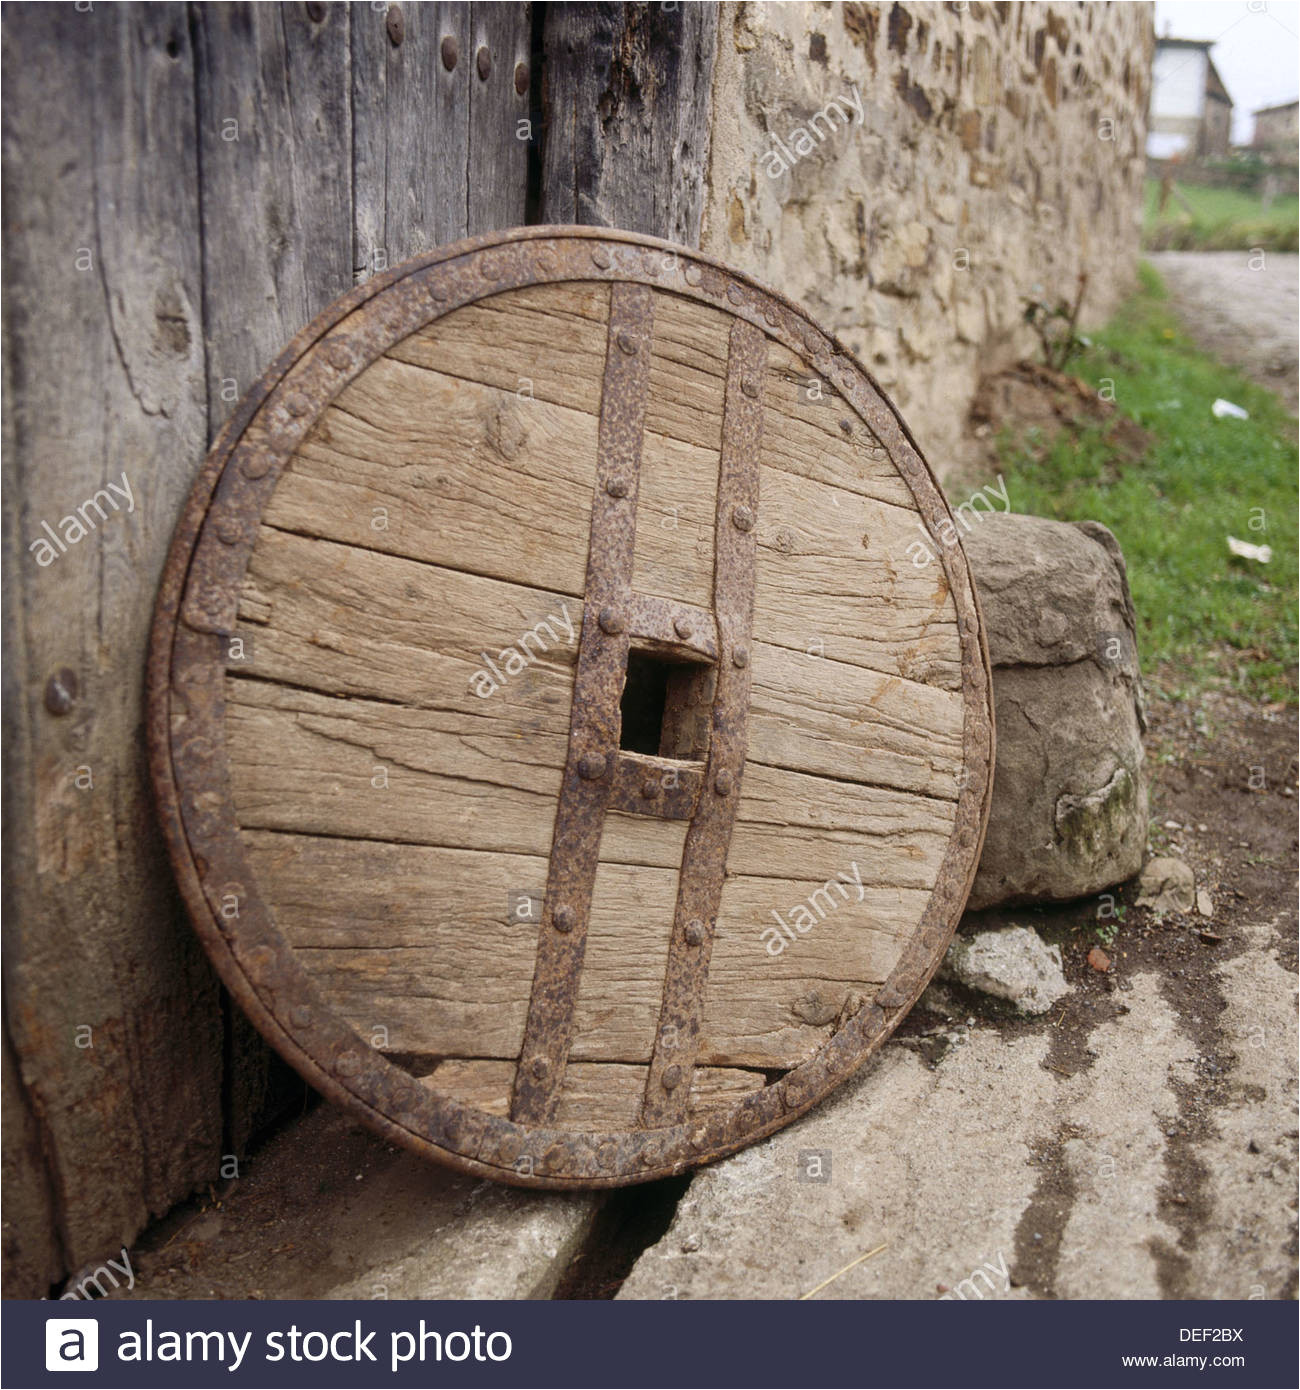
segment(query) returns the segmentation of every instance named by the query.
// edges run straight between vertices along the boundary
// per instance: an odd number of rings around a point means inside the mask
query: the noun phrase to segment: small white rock
[[[1208,918],[1213,917],[1213,906],[1211,898],[1207,890],[1199,889],[1196,893],[1196,910],[1202,916]]]
[[[1034,931],[1026,927],[1016,927],[983,932],[969,938],[958,938],[949,949],[942,970],[943,974],[969,987],[1012,1002],[1021,1013],[1043,1014],[1070,990],[1064,977],[1060,946],[1048,947]]]

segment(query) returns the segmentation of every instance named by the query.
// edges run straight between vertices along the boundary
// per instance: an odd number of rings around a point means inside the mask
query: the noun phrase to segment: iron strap
[[[535,968],[524,1038],[513,1089],[511,1118],[519,1123],[543,1124],[552,1118],[571,1044],[574,1008],[585,950],[592,894],[605,815],[614,785],[619,733],[619,702],[626,673],[629,642],[626,607],[632,573],[642,438],[649,382],[653,312],[652,290],[643,285],[621,283],[610,286],[609,321],[582,630],[573,694],[568,751],[555,820]]]
[[[702,794],[686,836],[660,1016],[641,1114],[641,1124],[648,1129],[681,1122],[687,1112],[712,945],[746,753],[751,667],[751,636],[754,596],[760,450],[767,337],[756,326],[737,320],[730,331],[715,527],[714,603],[719,649],[717,684],[712,710],[710,749]]]

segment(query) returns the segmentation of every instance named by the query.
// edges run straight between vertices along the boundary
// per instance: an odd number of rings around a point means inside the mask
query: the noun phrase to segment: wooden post
[[[674,6],[612,3],[548,4],[543,19],[545,127],[540,221],[612,226],[662,237],[693,247],[699,244],[711,121],[711,88],[717,36],[718,5],[697,3]]]

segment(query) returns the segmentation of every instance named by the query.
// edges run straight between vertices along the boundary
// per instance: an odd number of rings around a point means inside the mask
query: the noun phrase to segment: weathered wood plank
[[[463,59],[469,119],[467,230],[472,234],[519,225],[526,221],[529,99],[528,95],[532,5],[515,0],[511,3],[475,3],[470,6],[471,44]],[[519,91],[515,75],[521,66],[523,91]]]
[[[3,1154],[0,1169],[4,1192],[2,1291],[3,1298],[44,1299],[67,1270],[58,1235],[58,1214],[49,1167],[42,1143],[41,1128],[21,1079],[6,1027],[0,1036],[2,1055]]]
[[[604,349],[604,290],[554,286],[506,296],[451,316],[433,333],[417,335],[358,379],[324,415],[279,487],[266,516],[276,526],[579,594],[585,576],[598,406],[594,390]],[[770,372],[772,419],[762,454],[755,636],[763,641],[954,689],[959,685],[953,607],[938,565],[918,570],[907,551],[919,536],[916,512],[861,490],[897,496],[906,489],[890,462],[864,438],[845,436],[842,402],[807,399],[779,360]],[[726,333],[724,316],[711,309],[661,294],[652,364],[633,577],[638,590],[710,606],[712,599],[713,531]],[[462,374],[489,360],[498,385],[479,384]],[[482,544],[484,533],[510,537],[496,548]],[[843,602],[845,595],[861,596],[863,608]]]
[[[292,338],[320,309],[351,287],[353,238],[349,10],[343,3],[320,6],[233,3],[195,7],[199,155],[202,178],[204,304],[211,434],[215,434],[235,403]]]
[[[354,274],[360,279],[467,234],[469,197],[469,115],[473,70],[469,3],[401,5],[400,42],[393,42],[387,10],[362,1],[351,6],[351,36],[354,212],[355,216]],[[441,58],[444,39],[455,45],[456,63],[450,70]]]
[[[382,1026],[390,1051],[513,1059],[521,1047],[535,956],[537,924],[510,919],[515,894],[543,896],[546,858],[245,831],[256,878],[283,932],[328,999],[368,1037]],[[859,886],[848,863],[843,893],[818,882],[733,875],[723,888],[702,1032],[701,1061],[708,1065],[770,1067],[792,1066],[823,1041],[847,994],[868,992],[888,974],[929,899],[926,891]],[[645,1063],[652,1052],[676,893],[676,871],[602,863],[597,873],[585,962],[576,1008],[574,1060]],[[778,918],[794,924],[798,905],[812,901],[814,924],[777,954],[768,952]]]
[[[551,727],[532,729],[522,740],[514,719],[487,720],[477,712],[410,709],[392,703],[333,697],[255,680],[235,679],[228,683],[227,729],[235,804],[242,827],[546,856],[568,739],[562,709]],[[732,871],[753,875],[824,880],[857,861],[864,877],[883,887],[931,888],[953,824],[953,802],[877,787],[868,788],[752,763],[746,769],[728,861]],[[606,823],[601,857],[608,862],[675,868],[681,863],[685,823],[612,813]]]
[[[242,611],[269,620],[252,634],[252,660],[239,665],[243,673],[321,691],[477,715],[512,732],[567,731],[580,618],[574,598],[263,527],[249,566],[250,599]],[[748,761],[954,799],[962,754],[960,693],[763,643],[754,646]],[[502,681],[488,674],[495,664]]]
[[[567,1068],[554,1121],[557,1129],[635,1129],[649,1068],[619,1064],[577,1063]],[[430,1087],[494,1115],[508,1115],[515,1068],[510,1061],[452,1059],[442,1063],[425,1079]],[[693,1116],[734,1104],[765,1085],[764,1073],[734,1068],[699,1067],[693,1073],[689,1110]]]
[[[180,5],[12,6],[4,14],[4,78],[6,347],[10,373],[5,458],[5,986],[7,1023],[52,1173],[63,1258],[73,1266],[113,1251],[217,1168],[220,1149],[221,1024],[215,981],[179,908],[151,817],[142,743],[141,677],[151,602],[172,528],[206,435],[198,185],[195,166],[194,71],[186,8]],[[67,550],[42,550],[43,522],[61,530]],[[66,701],[47,683],[66,668]]]
[[[618,3],[560,4],[546,6],[543,37],[546,73],[541,222],[615,226],[659,236],[690,246],[698,246],[709,145],[712,73],[717,38],[718,6],[707,4],[637,6]]]

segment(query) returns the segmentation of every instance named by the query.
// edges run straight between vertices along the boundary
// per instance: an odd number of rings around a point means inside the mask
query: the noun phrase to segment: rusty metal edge
[[[840,367],[843,385],[851,392],[855,376],[875,398],[865,403],[844,397],[885,446],[931,532],[953,516],[929,466],[895,407],[849,350],[785,296],[703,254],[653,238],[591,227],[537,227],[467,239],[385,272],[335,302],[297,336],[247,394],[218,437],[183,512],[165,565],[151,632],[147,678],[149,763],[163,831],[189,913],[224,983],[257,1026],[315,1087],[365,1120],[382,1135],[466,1173],[540,1188],[613,1187],[660,1177],[724,1156],[779,1128],[811,1107],[878,1049],[936,969],[972,886],[985,831],[992,785],[994,738],[990,669],[978,600],[961,547],[938,547],[959,618],[966,734],[978,751],[976,775],[959,794],[958,817],[932,900],[939,904],[877,996],[887,1000],[866,1005],[806,1063],[731,1110],[663,1134],[664,1162],[657,1163],[650,1147],[641,1150],[641,1171],[566,1177],[521,1173],[435,1145],[361,1101],[302,1050],[270,1010],[263,1006],[211,916],[181,824],[170,751],[169,724],[171,647],[192,555],[210,498],[240,435],[285,374],[333,325],[381,292],[421,269],[500,244],[552,237],[658,249],[672,263],[683,258],[696,273],[695,287],[710,268],[729,288],[733,314],[745,302],[744,288],[773,302],[806,327],[802,344],[791,329],[773,333],[818,369]],[[776,328],[775,318],[764,315],[770,332]],[[758,323],[757,308],[745,316]]]

